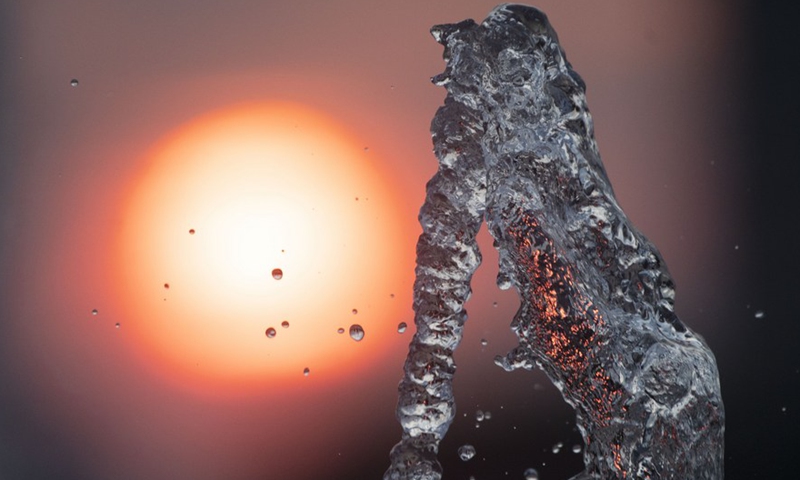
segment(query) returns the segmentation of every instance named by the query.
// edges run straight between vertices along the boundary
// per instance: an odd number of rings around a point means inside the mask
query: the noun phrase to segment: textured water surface
[[[419,215],[423,231],[418,241],[414,307],[417,331],[410,345],[396,413],[403,428],[402,440],[393,448],[386,480],[442,478],[436,451],[456,413],[451,381],[455,372],[453,353],[462,338],[471,278],[481,259],[475,236],[485,220],[500,255],[499,288],[517,288],[522,303],[511,325],[520,345],[495,362],[506,370],[542,368],[576,411],[577,424],[584,441],[583,456],[586,469],[577,479],[723,479],[724,414],[715,359],[703,340],[680,321],[674,311],[674,286],[660,253],[629,221],[616,201],[599,156],[581,77],[571,68],[544,13],[523,5],[500,5],[480,25],[471,20],[433,27],[433,36],[445,49],[446,70],[432,79],[449,93],[430,126],[439,169],[427,186],[427,197]]]

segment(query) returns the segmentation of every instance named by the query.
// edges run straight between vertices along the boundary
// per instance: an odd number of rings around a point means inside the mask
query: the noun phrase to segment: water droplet
[[[118,321],[115,325],[115,328],[118,329],[120,328],[120,324]]]
[[[91,312],[94,316],[98,315],[98,311],[97,309],[93,309]]]
[[[494,301],[496,302],[492,302],[494,303],[492,304],[494,308],[497,308],[498,306],[498,302]]]
[[[407,328],[407,324],[405,322],[401,322],[398,326],[398,333],[402,333],[401,334],[405,332]]]
[[[480,343],[482,346],[486,346],[488,345],[488,341],[485,339],[481,339]]]
[[[79,81],[77,79],[73,79],[70,81],[70,85],[73,87],[77,87],[79,85]]]
[[[364,151],[367,152],[365,151],[369,151],[369,147],[364,147]]]
[[[572,448],[572,452],[577,454],[581,452],[582,448],[581,445],[577,444],[574,444]]]
[[[481,410],[477,410],[475,414],[476,420],[479,422],[483,421],[485,417],[484,414],[485,413]]]
[[[355,197],[355,201],[359,201],[359,197]]]
[[[395,298],[395,294],[393,293],[392,292],[389,296],[391,297],[389,298],[393,298],[391,299]]]
[[[278,280],[282,279],[283,275],[283,273],[281,269],[279,268],[275,268],[277,269],[273,269],[271,273],[273,278],[276,280]]]
[[[761,319],[765,317],[765,312],[761,310],[757,310],[754,315],[755,318],[757,319]]]
[[[337,333],[339,334],[343,334],[345,331],[345,329],[340,327],[340,328],[337,329]]]
[[[354,315],[358,314],[358,310],[354,308],[353,310],[352,308],[352,314]]]
[[[563,449],[563,444],[562,442],[558,442],[553,446],[552,451],[553,454],[558,454],[561,450],[562,447]]]
[[[170,287],[169,283],[165,283],[164,285],[164,289],[169,289]]]
[[[290,325],[288,321],[284,320],[283,322],[282,320],[281,326],[284,328],[288,328]]]
[[[305,376],[309,376],[310,372],[310,370],[307,366],[305,369],[304,367],[303,374]]]
[[[190,229],[189,232],[190,235],[194,235],[195,233],[195,229]]]
[[[476,453],[475,449],[472,445],[466,444],[458,448],[458,455],[462,461],[467,461],[474,457]]]
[[[489,420],[491,419],[492,415],[490,411],[485,411],[484,414],[484,419],[488,421]]]
[[[533,468],[529,468],[524,471],[524,476],[525,480],[539,480],[539,475],[537,470]]]
[[[365,333],[363,328],[359,324],[354,324],[350,326],[349,333],[351,338],[356,341],[361,341],[364,337]]]
[[[268,339],[269,338],[273,338],[276,336],[276,332],[275,328],[270,327],[266,329],[265,333]]]

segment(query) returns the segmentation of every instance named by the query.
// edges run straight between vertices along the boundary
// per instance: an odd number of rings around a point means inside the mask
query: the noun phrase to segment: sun
[[[349,369],[380,353],[397,335],[397,323],[407,319],[406,307],[394,298],[395,293],[410,288],[413,260],[401,239],[405,209],[377,158],[332,119],[303,105],[273,102],[235,106],[201,116],[175,130],[156,145],[128,195],[119,242],[120,295],[127,310],[123,330],[132,336],[142,354],[170,372],[216,381],[245,382],[279,378],[302,378],[306,368],[311,376]],[[356,342],[348,333],[352,324],[364,328],[364,338]]]

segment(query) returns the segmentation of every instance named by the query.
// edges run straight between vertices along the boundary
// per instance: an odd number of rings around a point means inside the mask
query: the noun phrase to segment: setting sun
[[[156,145],[130,190],[120,242],[121,296],[131,315],[121,328],[135,336],[144,355],[158,359],[159,367],[205,379],[240,382],[279,377],[303,378],[304,368],[313,376],[344,368],[377,354],[398,337],[397,324],[405,320],[406,308],[394,295],[410,289],[413,257],[401,240],[401,220],[406,213],[389,181],[387,173],[376,168],[372,153],[329,118],[302,106],[284,103],[243,105],[200,116],[174,131]],[[352,325],[360,325],[366,334],[357,342],[348,333]]]

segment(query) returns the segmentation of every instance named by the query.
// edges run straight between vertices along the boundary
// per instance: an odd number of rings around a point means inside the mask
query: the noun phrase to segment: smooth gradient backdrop
[[[375,328],[395,329],[399,321],[412,322],[410,281],[424,185],[436,170],[428,126],[446,92],[428,81],[443,69],[442,50],[427,33],[431,25],[486,17],[494,1],[212,1],[3,0],[0,9],[0,479],[379,479],[388,464],[388,452],[401,436],[394,414],[397,385],[413,327],[403,334],[385,335],[380,345],[350,342],[358,361],[296,379],[266,379],[245,390],[214,387],[164,372],[126,332],[126,322],[138,321],[119,299],[120,264],[114,240],[125,219],[125,198],[151,150],[164,136],[207,112],[247,102],[282,101],[301,103],[331,118],[362,143],[376,168],[397,193],[400,254],[408,263],[397,270],[399,313],[369,312]],[[727,417],[726,470],[728,479],[791,478],[800,410],[797,313],[796,196],[798,127],[796,29],[790,9],[769,2],[625,1],[604,2],[543,0],[536,5],[548,14],[573,65],[586,82],[600,150],[619,201],[636,226],[659,247],[677,283],[677,310],[682,320],[706,339],[718,358]],[[537,467],[543,479],[566,478],[582,469],[572,411],[541,372],[502,372],[491,360],[516,344],[508,326],[518,304],[514,292],[500,292],[494,284],[497,258],[485,229],[481,234],[484,264],[475,276],[464,340],[457,352],[456,399],[459,413],[440,449],[446,479],[521,479],[525,467]],[[462,463],[455,450],[467,442],[477,447],[477,457]],[[491,419],[476,422],[476,410],[491,411]],[[316,302],[311,289],[304,302]]]

